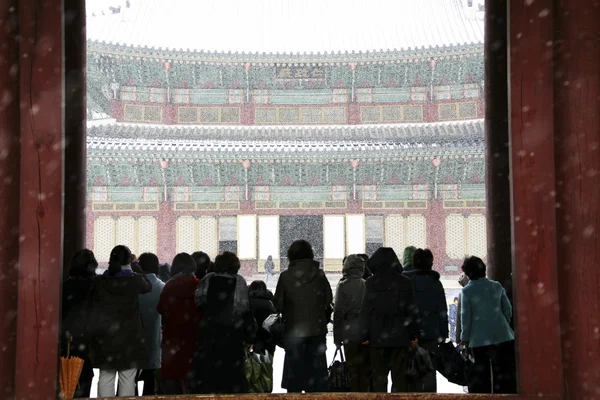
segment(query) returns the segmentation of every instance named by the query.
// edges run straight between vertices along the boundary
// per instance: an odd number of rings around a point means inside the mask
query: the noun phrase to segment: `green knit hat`
[[[413,255],[416,250],[416,246],[409,246],[404,249],[403,256],[403,262],[404,268],[412,268],[412,263],[413,265],[412,259]]]

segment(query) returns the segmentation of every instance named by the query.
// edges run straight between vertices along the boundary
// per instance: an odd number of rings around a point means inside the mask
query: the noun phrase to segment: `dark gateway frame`
[[[600,8],[596,0],[549,1],[491,0],[486,1],[486,131],[490,258],[491,276],[507,285],[512,285],[516,303],[519,380],[519,396],[472,395],[480,399],[515,398],[591,399],[599,395],[600,371],[598,262],[600,258],[598,239],[599,198],[600,84]],[[48,399],[57,397],[58,343],[63,256],[83,246],[85,195],[85,0],[1,0],[0,13],[0,176],[0,316],[0,388],[4,398]],[[303,399],[395,398],[400,399],[462,399],[464,395],[398,394],[306,394]],[[248,399],[301,397],[294,395],[246,395]]]

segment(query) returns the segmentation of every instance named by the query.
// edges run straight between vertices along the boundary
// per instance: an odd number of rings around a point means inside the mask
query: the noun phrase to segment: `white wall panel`
[[[426,219],[424,215],[418,214],[412,214],[407,217],[405,221],[406,225],[406,246],[414,246],[418,248],[426,248]]]
[[[140,217],[138,221],[138,238],[139,236],[138,245],[138,255],[147,252],[157,254],[157,220],[153,217]]]
[[[346,238],[347,250],[346,254],[361,254],[365,252],[365,215],[361,214],[357,215],[346,215]]]
[[[115,220],[111,217],[98,217],[94,222],[94,252],[95,256],[99,262],[109,262],[110,254],[115,244]]]
[[[446,252],[449,257],[455,259],[462,259],[465,255],[465,218],[461,215],[452,214],[454,215],[448,215],[445,222],[446,226]]]
[[[190,216],[182,216],[177,219],[176,226],[176,243],[177,253],[186,252],[191,254],[192,252],[196,251],[195,246],[195,238],[196,222],[194,218]]]
[[[279,216],[259,216],[258,219],[259,225],[258,229],[259,233],[259,260],[266,260],[269,255],[274,259],[279,259],[280,255],[279,226]]]
[[[329,259],[343,259],[345,255],[345,231],[344,227],[345,217],[342,215],[325,215],[323,222],[324,236],[324,258]]]
[[[133,217],[119,217],[116,224],[117,226],[117,232],[116,245],[124,245],[128,247],[134,253],[138,255],[138,250],[136,240],[135,221]]]
[[[214,259],[218,253],[218,239],[217,220],[215,217],[207,216],[203,216],[197,219],[197,236],[196,241],[198,246],[197,251],[202,251],[206,253],[214,260]]]
[[[487,255],[487,243],[486,220],[485,216],[480,214],[469,215],[467,219],[468,236],[467,241],[468,245],[467,250],[467,255],[472,255],[483,258]]]
[[[241,259],[255,259],[256,257],[257,226],[256,215],[239,215],[238,218],[238,257]]]

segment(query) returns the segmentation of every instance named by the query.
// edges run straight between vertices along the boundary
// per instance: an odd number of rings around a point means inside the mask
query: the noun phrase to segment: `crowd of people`
[[[143,395],[244,393],[248,391],[244,366],[248,351],[273,356],[278,346],[285,351],[282,385],[289,393],[329,391],[326,352],[328,324],[333,323],[334,344],[345,353],[351,392],[387,392],[390,372],[393,392],[437,392],[435,368],[416,382],[408,379],[406,371],[410,353],[419,346],[434,357],[439,345],[451,338],[469,350],[474,363],[469,374],[469,393],[515,393],[514,333],[511,327],[512,307],[506,292],[499,283],[487,278],[485,262],[474,256],[464,260],[460,282],[464,287],[449,311],[439,273],[433,270],[434,258],[431,250],[406,247],[401,261],[392,248],[380,247],[369,257],[363,254],[349,255],[343,260],[343,275],[337,286],[334,299],[329,281],[315,258],[310,242],[298,239],[290,245],[287,254],[290,266],[278,276],[274,295],[263,281],[248,282],[239,274],[240,261],[234,253],[224,252],[212,260],[203,252],[177,254],[170,265],[160,264],[156,254],[145,253],[136,258],[126,246],[116,246],[111,252],[108,268],[102,275],[97,274],[98,263],[90,250],[80,250],[72,258],[69,278],[63,285],[63,331],[64,343],[70,342],[71,353],[85,360],[76,397],[90,397],[94,369],[99,369],[98,397],[137,396],[137,382],[144,381]],[[281,338],[264,328],[262,323],[274,314],[280,314],[284,328]],[[272,277],[274,266],[271,258],[267,274]]]

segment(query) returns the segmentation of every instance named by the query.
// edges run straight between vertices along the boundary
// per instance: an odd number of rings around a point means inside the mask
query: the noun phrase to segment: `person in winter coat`
[[[197,267],[192,256],[186,253],[179,253],[173,260],[171,269],[174,275],[166,284],[161,293],[157,308],[163,320],[162,340],[161,344],[162,354],[159,388],[159,395],[176,395],[188,393],[186,379],[191,370],[193,357],[197,342],[202,314],[195,303],[195,291],[199,281],[195,275]]]
[[[158,277],[162,282],[166,283],[170,280],[171,274],[170,272],[171,266],[167,263],[163,264],[159,264],[159,273]]]
[[[191,394],[244,393],[248,392],[244,366],[246,349],[255,342],[255,325],[250,305],[247,283],[239,273],[240,261],[234,253],[224,252],[215,258],[215,272],[205,276],[196,289],[195,302],[203,313],[190,379]]]
[[[144,332],[138,299],[138,295],[151,292],[152,286],[150,282],[144,275],[134,273],[131,269],[131,252],[126,246],[116,246],[111,252],[108,270],[101,276],[95,278],[92,299],[93,321],[93,340],[90,347],[90,358],[94,367],[100,369],[98,392],[98,397],[115,397],[115,378],[118,373],[119,387],[119,396],[135,396],[135,381],[137,372],[148,360],[147,348],[144,342]]]
[[[137,379],[144,382],[143,396],[156,395],[156,380],[155,376],[156,372],[161,366],[161,320],[157,307],[162,290],[165,285],[157,276],[159,273],[159,261],[156,255],[151,253],[143,253],[139,258],[139,265],[152,286],[152,292],[138,295],[138,297],[144,330],[145,342],[148,352],[148,358],[147,363],[140,365],[141,370]]]
[[[70,345],[70,355],[84,359],[84,364],[74,398],[89,398],[94,374],[88,351],[87,322],[87,315],[89,311],[89,301],[98,263],[92,251],[84,249],[75,253],[71,260],[68,279],[63,283],[62,300],[62,335],[61,339],[63,356],[66,356],[68,340],[68,336],[72,338]]]
[[[339,348],[343,345],[346,358],[351,392],[369,392],[369,347],[363,343],[367,336],[367,329],[362,308],[366,287],[365,282],[362,278],[365,267],[365,262],[359,255],[349,255],[344,262],[343,271],[343,277],[338,284],[334,303],[334,342]]]
[[[416,347],[419,336],[419,328],[418,311],[414,291],[410,280],[398,271],[402,266],[393,249],[384,247],[377,249],[367,263],[374,275],[366,280],[366,294],[364,308],[368,329],[368,340],[370,347],[370,357],[372,373],[373,392],[387,392],[388,382],[388,375],[391,370],[392,380],[392,392],[408,392],[408,384],[406,375],[408,351],[411,346]]]
[[[275,265],[274,263],[271,255],[269,255],[266,261],[264,266],[265,270],[265,283],[268,287],[272,284],[274,272],[275,272]]]
[[[453,302],[453,303],[448,306],[448,317],[450,328],[450,332],[449,336],[452,341],[456,342],[457,317],[458,303],[458,297],[454,297]]]
[[[516,384],[514,366],[512,358],[514,353],[514,333],[510,326],[510,322],[512,315],[512,307],[505,291],[501,284],[486,277],[486,266],[479,257],[469,257],[463,262],[462,270],[469,277],[470,281],[462,290],[461,309],[461,320],[462,328],[461,337],[462,343],[471,349],[474,357],[474,364],[468,380],[469,393],[490,393],[507,394],[516,393]]]
[[[205,253],[201,251],[196,252],[192,253],[192,258],[194,259],[196,266],[196,270],[195,275],[198,280],[202,280],[204,276],[208,273],[208,269],[211,263],[210,257]]]
[[[415,252],[418,249],[414,246],[409,246],[404,249],[403,254],[403,262],[402,260],[403,268],[403,272],[410,272],[414,271],[413,262],[413,256]]]
[[[359,257],[363,260],[365,265],[364,268],[364,272],[362,277],[364,281],[365,280],[368,279],[372,274],[368,267],[367,268],[367,264],[369,257],[367,254],[358,254]]]
[[[272,292],[268,290],[265,282],[258,280],[252,282],[249,287],[250,307],[251,307],[253,316],[258,326],[253,351],[264,354],[267,350],[271,356],[273,356],[276,348],[276,341],[271,336],[271,334],[262,327],[264,320],[270,315],[276,313],[276,311],[272,301],[274,296]]]
[[[461,333],[462,329],[461,324],[461,308],[462,290],[458,296],[457,308],[456,323],[456,337],[455,342],[460,343],[461,341]],[[466,274],[462,272],[459,277],[458,282],[463,289],[470,281]]]
[[[411,281],[414,289],[419,313],[421,334],[419,345],[430,353],[435,354],[439,343],[443,342],[449,336],[448,327],[448,312],[445,292],[438,272],[432,270],[434,257],[430,249],[416,249],[413,255],[413,270],[403,272]],[[433,371],[423,377],[422,382],[411,388],[417,392],[437,393],[436,372]]]
[[[315,261],[312,246],[306,240],[297,240],[292,243],[288,249],[287,256],[290,262],[288,269],[281,273],[277,284],[274,301],[276,309],[282,313],[285,327],[285,353],[283,385],[286,385],[289,393],[298,392],[324,392],[327,388],[326,336],[329,317],[327,312],[332,302],[332,291],[324,272],[319,267],[319,263]]]

